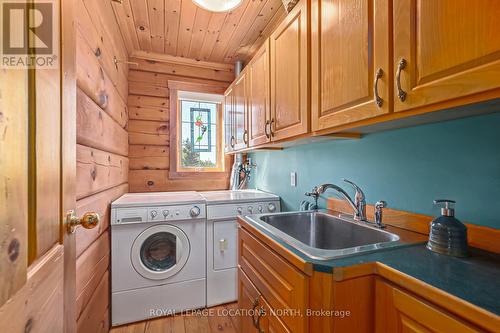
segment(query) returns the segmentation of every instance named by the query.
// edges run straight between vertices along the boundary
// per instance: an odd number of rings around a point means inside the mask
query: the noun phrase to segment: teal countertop
[[[438,254],[427,250],[424,244],[409,245],[397,248],[384,249],[376,252],[329,260],[314,260],[283,241],[258,225],[248,222],[254,227],[306,261],[312,263],[314,270],[332,274],[336,267],[344,267],[373,262],[380,262],[390,267],[448,293],[500,316],[500,255],[494,254],[476,249],[470,249],[469,258],[459,258]]]

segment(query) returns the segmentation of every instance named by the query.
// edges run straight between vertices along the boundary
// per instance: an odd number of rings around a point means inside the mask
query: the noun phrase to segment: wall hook
[[[116,58],[116,56],[113,57],[113,61],[114,63],[116,68],[118,68],[118,63],[123,63],[131,65],[134,65],[138,67],[140,65],[136,62],[132,62],[125,60],[120,60]]]

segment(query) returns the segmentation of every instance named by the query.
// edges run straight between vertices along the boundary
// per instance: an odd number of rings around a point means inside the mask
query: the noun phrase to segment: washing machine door
[[[139,274],[148,279],[159,280],[167,279],[178,273],[184,266],[189,258],[190,246],[188,238],[184,232],[177,227],[170,225],[157,225],[149,228],[142,232],[134,241],[131,252],[131,261],[134,268]]]

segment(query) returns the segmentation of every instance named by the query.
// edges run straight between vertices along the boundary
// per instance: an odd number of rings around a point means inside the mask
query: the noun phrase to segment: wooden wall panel
[[[128,105],[130,106],[143,107],[151,107],[168,108],[169,106],[169,100],[165,98],[154,97],[148,96],[133,95],[129,95],[128,100]]]
[[[132,145],[153,145],[168,146],[169,144],[169,139],[170,139],[169,135],[151,134],[130,132],[129,135],[129,143]]]
[[[108,315],[105,314],[109,311],[110,286],[109,283],[109,272],[106,270],[87,305],[78,319],[77,324],[77,331],[82,333],[99,332],[106,331],[109,327],[109,321],[107,322]]]
[[[117,20],[127,19],[114,14],[113,8],[117,5],[111,1],[93,0],[76,0],[77,4],[77,117],[76,175],[77,179],[77,216],[93,211],[100,215],[100,223],[96,228],[89,230],[77,227],[76,234],[76,292],[77,298],[76,303],[77,329],[78,333],[97,332],[109,332],[109,282],[110,242],[109,231],[111,202],[128,192],[128,134],[126,130],[128,119],[127,103],[128,99],[128,53],[125,43],[134,43],[133,39],[123,39]],[[129,9],[130,3],[126,0],[121,8]]]
[[[127,182],[128,176],[128,158],[118,155],[81,145],[77,145],[77,199],[83,198],[92,194],[100,192]]]
[[[158,86],[151,83],[139,82],[135,82],[131,81],[129,85],[129,93],[138,95],[151,96],[167,98],[169,94],[168,88],[166,87]]]
[[[234,79],[234,71],[226,71],[210,68],[204,68],[183,64],[173,64],[171,63],[158,61],[141,59],[139,58],[131,57],[130,61],[138,63],[138,70],[158,73],[169,74],[194,78],[221,81],[231,83]]]
[[[111,202],[128,192],[128,184],[124,184],[117,186],[77,201],[76,214],[77,216],[81,216],[86,212],[95,212],[99,214],[100,218],[100,222],[98,226],[93,229],[88,230],[81,228],[77,228],[76,233],[76,256],[79,257],[103,232],[107,230],[110,224],[110,206]]]
[[[111,5],[109,1],[95,0],[78,0],[78,7],[79,13],[78,18],[78,27],[86,33],[83,34],[92,50],[99,49],[100,54],[97,58],[116,88],[122,99],[126,99],[128,82],[127,78],[128,66],[124,61],[129,57],[121,37],[121,33],[114,20],[109,20],[109,18],[114,18],[114,14]],[[99,16],[94,14],[99,12]]]
[[[206,85],[224,91],[229,84],[225,82],[180,76],[174,65],[175,75],[156,72],[147,72],[135,70],[130,70],[129,79],[130,94],[128,98],[129,120],[128,128],[129,140],[129,180],[131,192],[163,191],[200,190],[219,190],[228,188],[228,176],[216,177],[207,174],[206,177],[169,179],[170,157],[171,144],[170,140],[169,107],[169,95],[161,97],[155,96],[139,95],[138,93],[153,95],[152,91],[168,91],[168,84],[169,80]]]
[[[169,121],[169,109],[162,108],[156,107],[158,108],[152,107],[143,107],[129,106],[129,119],[155,120],[164,121]]]
[[[82,90],[78,89],[77,94],[77,143],[102,150],[111,152],[125,156],[128,155],[128,144],[127,131],[125,130],[85,94]]]
[[[229,177],[223,178],[212,178],[208,174],[206,179],[169,179],[169,175],[168,170],[129,170],[129,178],[130,192],[144,192],[167,191],[181,191],[192,190],[203,191],[227,189],[229,186]]]
[[[87,43],[81,32],[77,29],[76,37],[77,49],[77,81],[79,88],[85,92],[90,98],[104,110],[116,121],[123,127],[127,120],[127,113],[125,99],[121,97],[116,88],[113,84],[103,67],[98,61],[98,49],[92,49]]]
[[[103,276],[109,269],[110,263],[110,236],[108,231],[106,231],[76,260],[76,267],[77,277],[76,281],[77,309],[77,318],[79,318],[85,308],[88,304],[94,291],[97,287]],[[100,296],[105,297],[105,295]]]
[[[223,81],[211,80],[195,77],[191,77],[181,76],[177,73],[176,75],[172,74],[166,74],[154,72],[150,72],[138,70],[131,69],[129,73],[129,81],[134,83],[138,83],[140,82],[162,87],[168,87],[168,81],[171,80],[175,81],[180,80],[184,82],[198,83],[203,84],[209,84],[213,86],[226,87],[228,86],[227,82]]]
[[[151,156],[146,158],[142,157],[136,158],[130,158],[130,167],[129,165],[130,170],[165,170],[169,169],[169,165],[170,163],[168,155],[164,157]]]
[[[132,132],[138,133],[155,134],[155,135],[168,134],[169,132],[169,124],[168,122],[140,120],[130,120],[128,128],[129,133]]]

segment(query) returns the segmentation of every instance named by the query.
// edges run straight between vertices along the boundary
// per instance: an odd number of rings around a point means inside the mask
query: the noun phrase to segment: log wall
[[[179,64],[165,63],[132,58],[131,61],[137,62],[138,66],[131,66],[129,73],[129,94],[128,98],[129,122],[128,128],[129,142],[129,174],[130,192],[166,191],[205,190],[214,190],[227,189],[229,185],[229,179],[228,175],[216,177],[209,175],[197,179],[186,177],[179,179],[169,177],[170,165],[170,155],[176,152],[172,148],[175,143],[170,143],[170,100],[169,81],[173,81],[206,84],[224,88],[228,87],[233,77],[226,72],[222,72],[209,68],[204,68]]]
[[[108,332],[110,307],[110,244],[109,227],[111,202],[128,191],[129,152],[127,127],[128,121],[127,99],[128,95],[128,67],[123,61],[128,60],[128,55],[112,9],[111,1],[93,0],[77,0],[77,30],[76,34],[77,68],[77,215],[92,211],[99,213],[101,221],[98,227],[88,230],[78,227],[76,237],[76,294],[77,329],[79,333],[96,332]]]

